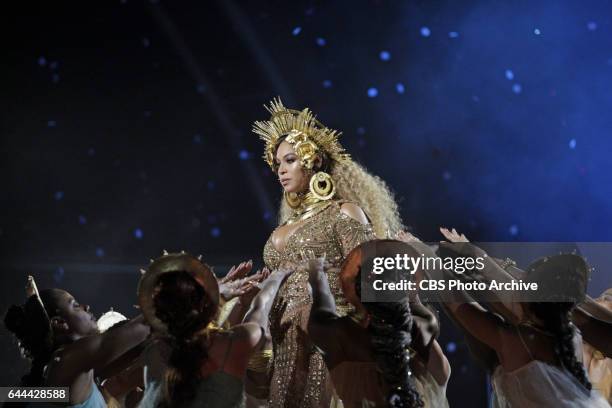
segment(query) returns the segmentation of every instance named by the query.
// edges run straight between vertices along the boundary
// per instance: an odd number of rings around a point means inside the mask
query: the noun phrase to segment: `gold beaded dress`
[[[305,332],[313,299],[309,293],[307,272],[298,270],[290,276],[279,290],[270,314],[270,329],[273,345],[273,357],[269,404],[270,408],[283,407],[329,407],[334,392],[332,382],[321,353],[317,351]],[[363,224],[340,211],[343,202],[339,200],[331,200],[324,208],[306,220],[288,237],[284,248],[280,251],[272,245],[272,234],[264,246],[263,255],[266,266],[273,271],[287,262],[298,262],[308,258],[325,256],[327,261],[337,267],[353,248],[361,243],[375,238],[370,224]],[[352,306],[343,298],[337,270],[327,276],[335,299],[338,313],[343,316],[352,311]]]

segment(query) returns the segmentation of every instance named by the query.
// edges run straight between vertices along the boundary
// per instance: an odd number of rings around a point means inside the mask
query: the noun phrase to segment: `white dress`
[[[519,368],[512,371],[506,371],[502,365],[497,366],[492,377],[492,383],[494,391],[492,407],[498,408],[610,408],[609,403],[596,391],[589,391],[567,370],[533,358],[529,349],[524,342],[519,330],[516,331],[526,350],[532,358],[530,362]],[[576,332],[574,340],[579,360],[582,358],[582,344],[580,335]]]
[[[493,408],[541,408],[545,407],[556,408],[596,408],[600,407],[607,408],[611,405],[596,391],[587,391],[572,374],[565,370],[537,360],[533,360],[527,364],[513,371],[505,371],[501,365],[496,368],[492,378],[492,382],[494,390],[493,403]]]
[[[416,388],[420,395],[424,403],[424,408],[448,408],[449,404],[446,395],[446,385],[440,385],[434,378],[430,372],[426,371],[423,374],[414,376]]]

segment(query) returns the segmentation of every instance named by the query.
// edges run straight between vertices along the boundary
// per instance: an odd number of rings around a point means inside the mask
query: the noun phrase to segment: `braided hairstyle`
[[[48,289],[39,293],[42,301],[42,305],[35,295],[30,296],[23,305],[11,305],[3,318],[6,327],[17,339],[23,357],[29,359],[31,363],[30,372],[21,378],[20,386],[40,386],[44,384],[44,370],[57,346],[49,318],[55,316],[57,305],[62,293],[60,289]]]
[[[208,357],[206,343],[202,338],[202,331],[213,318],[216,311],[212,306],[213,302],[206,294],[203,288],[186,271],[177,271],[164,274],[160,277],[153,297],[156,317],[166,324],[168,328],[167,340],[172,350],[168,363],[168,368],[165,379],[163,405],[167,407],[184,406],[190,401],[194,399],[197,385],[200,379],[200,369],[203,363]]]
[[[388,387],[387,402],[390,408],[415,408],[424,406],[422,399],[415,387],[410,367],[410,356],[409,347],[412,341],[411,332],[413,321],[409,303],[404,301],[396,302],[367,302],[363,304],[370,315],[370,322],[367,329],[369,333],[372,347],[378,366]],[[359,276],[355,281],[356,294],[361,298],[361,280]]]
[[[571,321],[571,313],[575,305],[570,302],[540,302],[531,304],[531,309],[538,318],[544,322],[545,328],[553,334],[555,339],[554,351],[557,358],[564,368],[568,370],[587,390],[591,390],[592,386],[584,369],[583,364],[578,361],[574,344],[575,327]]]

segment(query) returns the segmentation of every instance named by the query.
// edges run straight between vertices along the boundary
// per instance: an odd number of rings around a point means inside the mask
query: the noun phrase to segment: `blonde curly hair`
[[[341,162],[332,162],[330,174],[335,183],[336,189],[335,199],[344,200],[356,204],[363,210],[370,220],[375,234],[379,238],[393,237],[404,228],[393,193],[381,178],[370,173],[358,163],[352,160]],[[283,224],[291,215],[293,211],[282,198],[279,214],[279,224]]]

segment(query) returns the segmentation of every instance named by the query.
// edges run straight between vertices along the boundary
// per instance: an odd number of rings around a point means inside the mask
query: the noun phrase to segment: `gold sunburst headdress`
[[[322,150],[334,161],[339,162],[350,160],[350,156],[340,144],[339,139],[341,132],[328,128],[318,121],[310,109],[306,108],[301,111],[287,108],[283,105],[280,98],[275,98],[265,107],[271,115],[270,121],[256,121],[253,126],[253,132],[259,135],[265,143],[264,159],[272,169],[275,169],[275,150],[280,139],[286,136],[286,141],[293,145],[293,147],[305,168],[312,169],[317,153]]]

